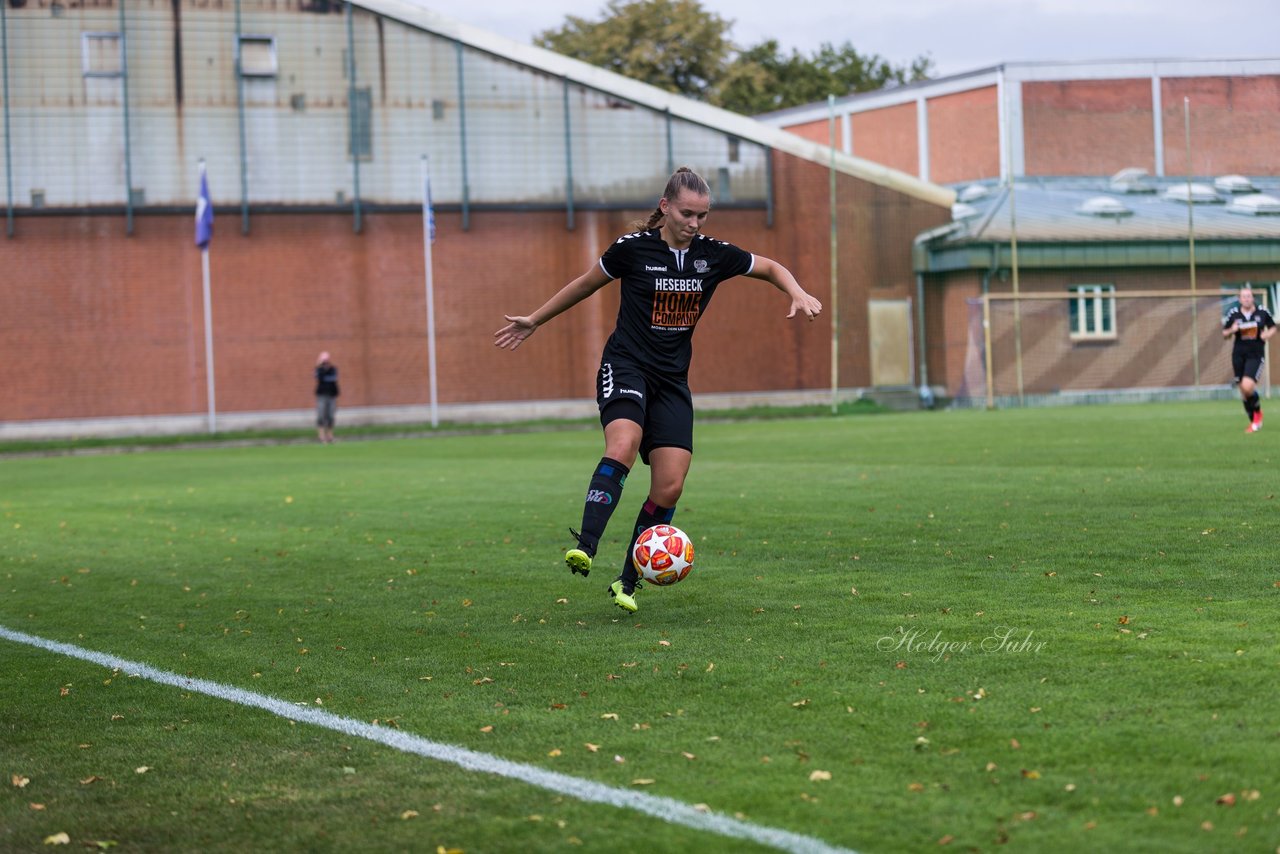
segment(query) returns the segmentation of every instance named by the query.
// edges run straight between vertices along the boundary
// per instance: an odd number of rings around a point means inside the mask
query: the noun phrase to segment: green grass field
[[[943,412],[703,423],[694,466],[675,520],[698,544],[695,570],[681,585],[639,592],[640,613],[625,616],[604,595],[648,480],[642,468],[631,478],[590,580],[568,574],[561,561],[602,441],[594,430],[0,460],[0,626],[627,790],[649,793],[863,852],[940,850],[1267,851],[1280,847],[1280,575],[1275,554],[1280,437],[1244,434],[1240,406],[1222,402],[986,412]],[[767,850],[738,840],[458,767],[0,638],[0,850],[36,851],[61,832],[73,846],[138,851],[723,851]]]

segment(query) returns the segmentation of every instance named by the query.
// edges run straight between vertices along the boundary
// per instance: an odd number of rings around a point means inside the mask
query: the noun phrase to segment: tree
[[[895,66],[878,54],[862,55],[848,41],[838,48],[826,42],[809,58],[794,50],[784,56],[775,40],[768,40],[738,54],[726,69],[721,85],[714,94],[713,103],[741,113],[753,114],[825,100],[831,93],[840,96],[857,92],[872,91],[928,78],[932,70],[932,58],[919,56],[906,66]]]
[[[533,40],[535,44],[675,93],[702,100],[721,77],[734,49],[727,36],[731,23],[702,8],[698,0],[609,0],[599,22],[569,15],[561,29],[544,31]]]
[[[698,0],[609,0],[599,21],[569,15],[563,27],[537,35],[535,44],[666,90],[749,115],[825,100],[830,93],[838,96],[926,79],[933,70],[929,56],[919,56],[908,64],[896,66],[877,54],[862,55],[847,41],[839,47],[825,42],[810,58],[794,49],[786,55],[775,39],[739,51],[728,38],[732,22],[704,9]]]

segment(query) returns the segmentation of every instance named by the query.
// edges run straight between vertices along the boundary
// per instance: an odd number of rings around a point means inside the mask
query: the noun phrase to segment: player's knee
[[[655,502],[661,506],[670,508],[675,507],[682,494],[684,483],[684,474],[654,477],[651,483],[650,496]]]
[[[1239,386],[1242,396],[1247,397],[1252,396],[1256,386],[1255,382],[1251,378],[1245,377],[1241,379]]]

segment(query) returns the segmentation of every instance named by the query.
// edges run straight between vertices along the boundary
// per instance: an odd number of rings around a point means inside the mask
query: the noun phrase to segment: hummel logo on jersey
[[[650,272],[668,272],[668,267],[664,266],[657,266],[645,265],[645,271]]]
[[[600,369],[602,397],[609,398],[614,392],[613,369],[611,363],[604,363]]]

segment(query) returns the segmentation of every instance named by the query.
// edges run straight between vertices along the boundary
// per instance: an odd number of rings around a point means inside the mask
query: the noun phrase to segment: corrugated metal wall
[[[441,203],[568,205],[571,193],[575,205],[610,205],[649,200],[675,165],[687,164],[710,179],[718,199],[763,204],[767,187],[765,149],[556,78],[359,9],[328,2],[153,0],[89,0],[71,5],[39,0],[15,8],[6,0],[9,169],[5,196],[16,209],[125,206],[131,182],[135,207],[194,204],[200,158],[206,159],[214,202],[221,205],[350,205],[358,193],[361,201],[378,204],[418,204],[421,155],[431,155],[434,200]],[[248,39],[255,59],[275,54],[275,72],[253,76],[237,73],[238,46]],[[353,123],[358,148],[369,147],[352,159]]]

